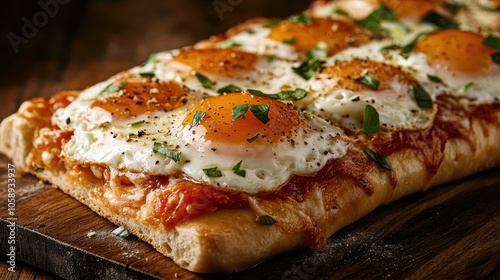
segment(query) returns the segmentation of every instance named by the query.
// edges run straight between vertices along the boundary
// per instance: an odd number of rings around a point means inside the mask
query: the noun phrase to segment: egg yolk
[[[244,74],[254,69],[258,58],[255,54],[240,51],[231,49],[186,49],[174,57],[174,60],[188,65],[195,71],[205,75],[215,75],[238,78],[244,76]]]
[[[417,21],[421,19],[427,14],[432,11],[435,10],[439,2],[435,0],[381,0],[380,2],[385,5],[389,8],[401,19],[406,19],[413,20]]]
[[[158,111],[170,111],[180,107],[187,103],[189,90],[176,83],[135,82],[128,82],[116,91],[103,96],[94,101],[91,107],[99,107],[111,113],[114,119],[125,119],[137,116],[146,113]]]
[[[312,19],[312,24],[298,22],[298,23],[285,20],[270,30],[269,38],[281,42],[288,42],[295,47],[297,51],[304,53],[317,47],[321,43],[326,44],[327,50],[329,55],[334,54],[351,46],[358,46],[370,41],[370,36],[368,32],[349,20],[333,19],[322,19]]]
[[[426,55],[429,63],[435,67],[435,68],[461,72],[469,74],[483,74],[488,72],[493,63],[491,55],[497,51],[493,48],[488,47],[482,44],[484,37],[474,32],[450,29],[450,30],[437,31],[427,36],[415,44],[415,50]]]
[[[380,91],[392,89],[391,85],[395,80],[400,84],[407,85],[411,85],[416,83],[414,79],[408,74],[396,67],[373,61],[352,60],[354,61],[341,62],[330,66],[324,69],[321,73],[321,75],[325,75],[329,78],[335,79],[337,83],[336,87],[356,91],[374,90],[357,80],[367,74],[377,79],[380,83],[377,90]]]
[[[271,144],[279,142],[293,142],[294,135],[297,133],[301,126],[301,117],[291,106],[279,101],[263,96],[255,96],[243,93],[232,93],[209,98],[202,101],[195,106],[188,114],[182,123],[192,129],[201,126],[205,128],[206,132],[203,139],[210,141],[224,143],[247,144],[252,143]],[[200,119],[196,119],[197,116],[203,115]],[[234,112],[239,112],[236,116]]]

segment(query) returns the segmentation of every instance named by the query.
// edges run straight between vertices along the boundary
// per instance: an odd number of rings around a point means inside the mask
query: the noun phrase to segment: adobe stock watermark
[[[222,21],[226,18],[224,18],[224,13],[234,11],[235,8],[243,2],[243,0],[214,0],[212,4],[213,4],[215,10],[221,22]]]
[[[9,163],[8,166],[8,174],[7,187],[8,191],[7,196],[7,207],[8,215],[6,219],[8,222],[7,228],[8,230],[7,240],[6,241],[8,248],[7,258],[8,270],[11,272],[15,272],[16,262],[16,223],[17,219],[16,212],[16,177],[15,179],[16,170],[14,165]]]
[[[300,280],[313,279],[314,275],[312,274],[316,272],[318,268],[318,264],[312,260],[307,260],[298,265],[294,265],[289,271],[285,272],[282,276],[282,280]]]
[[[38,5],[41,9],[34,13],[30,20],[26,17],[22,17],[21,20],[23,23],[20,34],[12,32],[7,33],[7,37],[16,55],[20,52],[19,48],[21,44],[27,44],[29,40],[35,37],[38,33],[39,29],[45,27],[48,23],[50,18],[54,17],[59,13],[60,9],[60,5],[65,5],[71,0],[38,0]]]

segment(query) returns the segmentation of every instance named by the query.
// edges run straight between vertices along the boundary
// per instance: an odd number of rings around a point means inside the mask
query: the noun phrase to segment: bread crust
[[[73,185],[65,172],[56,174],[48,172],[34,174],[41,179],[50,182],[94,211],[116,224],[125,226],[131,232],[152,245],[161,253],[171,258],[180,266],[191,271],[203,273],[231,273],[246,269],[265,259],[278,254],[307,246],[302,233],[290,231],[283,227],[263,225],[257,222],[257,214],[251,209],[219,210],[180,224],[172,228],[166,228],[162,225],[154,226],[137,217],[116,214],[108,209],[98,197],[92,195],[93,183],[83,183],[77,186]],[[414,151],[407,149],[391,155],[390,159],[399,182],[394,190],[390,187],[388,175],[378,168],[372,168],[368,177],[374,188],[371,196],[355,185],[358,183],[352,179],[344,178],[341,183],[334,181],[321,190],[321,197],[334,197],[335,209],[324,211],[320,220],[326,224],[326,236],[355,221],[379,206],[409,194],[424,190],[429,187],[452,181],[489,168],[500,166],[500,157],[496,145],[500,140],[500,125],[486,124],[478,119],[472,119],[470,123],[472,142],[459,138],[451,139],[446,143],[443,160],[437,173],[428,181],[429,174],[423,163],[418,160]],[[0,125],[1,144],[0,151],[12,159],[14,164],[24,172],[30,169],[26,159],[31,149],[36,127],[18,113],[6,118]],[[307,194],[301,204],[306,208],[314,208],[315,196]],[[500,120],[500,111],[495,114]],[[300,219],[292,214],[291,219]]]

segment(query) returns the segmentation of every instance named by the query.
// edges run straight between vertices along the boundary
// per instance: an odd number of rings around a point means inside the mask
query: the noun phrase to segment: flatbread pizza
[[[330,235],[380,206],[412,193],[500,166],[500,14],[498,1],[449,2],[437,1],[342,0],[315,2],[303,13],[284,19],[254,19],[188,47],[152,54],[144,64],[117,74],[85,90],[60,92],[48,99],[40,98],[25,101],[16,113],[3,120],[0,127],[0,151],[11,159],[19,171],[31,174],[54,185],[112,222],[127,229],[187,270],[204,273],[233,273],[249,268],[274,255],[306,247],[322,249]]]

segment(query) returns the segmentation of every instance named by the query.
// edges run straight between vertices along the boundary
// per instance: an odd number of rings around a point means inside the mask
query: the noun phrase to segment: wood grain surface
[[[16,273],[9,272],[7,263],[9,224],[6,200],[7,188],[8,159],[0,156],[0,279],[143,279],[152,278],[175,279],[416,279],[500,279],[500,169],[493,170],[419,194],[413,195],[379,208],[369,215],[335,234],[330,238],[324,251],[304,250],[287,254],[268,260],[245,272],[229,276],[198,275],[183,270],[135,237],[122,239],[110,234],[115,226],[53,187],[39,182],[32,176],[17,176],[16,181]],[[24,35],[26,21],[33,23],[35,15],[44,10],[37,1],[4,1],[0,10],[0,52],[0,120],[12,114],[24,100],[39,96],[47,97],[60,90],[81,90],[144,61],[150,53],[190,45],[211,35],[219,33],[240,22],[257,16],[282,17],[303,10],[311,1],[187,0],[177,1],[145,0],[58,1],[44,1],[58,4],[56,11],[37,27]],[[25,37],[25,41],[16,46],[7,38],[10,33]],[[231,6],[222,13],[213,4],[222,2]]]

